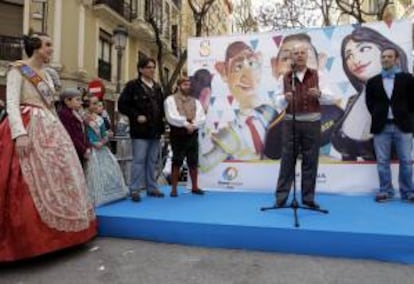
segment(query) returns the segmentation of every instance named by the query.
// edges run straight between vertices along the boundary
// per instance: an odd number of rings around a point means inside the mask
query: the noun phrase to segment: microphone
[[[292,92],[295,93],[296,89],[295,83],[296,73],[296,62],[294,61],[292,61],[291,64],[290,63],[292,73],[291,78],[291,84]]]

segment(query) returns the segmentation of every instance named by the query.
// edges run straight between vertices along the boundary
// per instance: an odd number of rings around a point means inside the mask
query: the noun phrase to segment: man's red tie
[[[261,154],[263,149],[263,144],[259,134],[253,122],[254,117],[253,116],[249,116],[246,120],[246,124],[249,128],[252,137],[255,150],[257,154]]]

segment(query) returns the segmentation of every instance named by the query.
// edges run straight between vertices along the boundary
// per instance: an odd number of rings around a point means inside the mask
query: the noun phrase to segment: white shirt
[[[165,99],[164,104],[165,113],[168,123],[174,126],[179,127],[185,127],[190,124],[187,120],[187,118],[179,114],[176,104],[175,100],[174,95],[170,95]],[[206,117],[204,110],[200,102],[195,98],[196,110],[196,114],[194,120],[193,125],[198,129],[205,123]]]

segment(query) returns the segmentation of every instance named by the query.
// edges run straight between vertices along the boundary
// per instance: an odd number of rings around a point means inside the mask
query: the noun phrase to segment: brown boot
[[[192,167],[190,168],[189,169],[190,175],[192,183],[192,189],[191,191],[193,194],[202,195],[204,194],[204,191],[198,187],[198,171],[197,167]]]
[[[178,196],[177,191],[177,187],[179,179],[180,171],[180,167],[172,165],[171,178],[171,188],[170,197],[176,197]]]

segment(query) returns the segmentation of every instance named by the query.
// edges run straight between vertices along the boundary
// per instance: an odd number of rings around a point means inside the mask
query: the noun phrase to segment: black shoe
[[[391,198],[388,194],[382,193],[375,195],[375,201],[381,203],[382,203],[392,200],[392,196]]]
[[[170,193],[170,197],[174,197],[172,198],[178,197],[178,193],[175,191],[171,191]]]
[[[402,198],[402,201],[414,204],[414,195],[412,195],[406,198]]]
[[[147,196],[160,198],[164,197],[164,193],[163,193],[157,189],[151,191],[147,191]]]
[[[130,195],[131,196],[131,200],[134,202],[139,202],[141,201],[141,197],[140,196],[139,191],[132,191]]]
[[[302,201],[303,205],[304,205],[310,208],[315,209],[319,209],[320,207],[320,205],[313,201]]]
[[[203,195],[206,193],[201,189],[198,188],[196,189],[191,190],[192,195],[193,194],[199,195]]]

